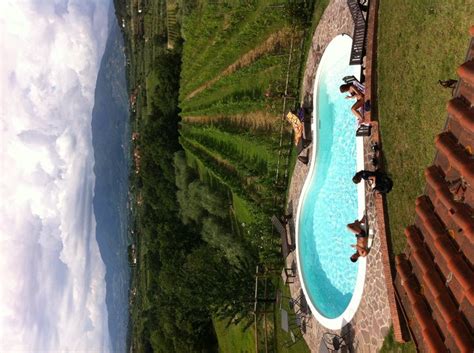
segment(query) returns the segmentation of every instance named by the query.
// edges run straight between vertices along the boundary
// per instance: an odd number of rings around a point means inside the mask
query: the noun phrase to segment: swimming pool
[[[313,102],[314,112],[313,125],[313,150],[310,169],[303,188],[298,207],[296,225],[298,267],[303,290],[314,315],[326,328],[339,329],[351,320],[356,311],[361,299],[365,277],[366,259],[361,257],[355,265],[349,258],[355,251],[350,245],[355,243],[355,236],[345,229],[347,224],[362,216],[365,210],[364,193],[364,182],[356,185],[352,182],[352,177],[357,170],[363,169],[363,151],[362,138],[355,138],[356,120],[350,110],[353,100],[344,99],[345,95],[338,92],[343,76],[352,75],[358,77],[360,66],[349,66],[349,62],[352,40],[348,35],[341,35],[334,38],[325,50],[316,74]]]

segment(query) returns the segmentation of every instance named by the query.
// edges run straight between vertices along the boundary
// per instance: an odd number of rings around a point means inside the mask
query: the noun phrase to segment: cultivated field
[[[286,168],[286,159],[291,147],[291,134],[286,124],[282,124],[282,96],[286,94],[295,96],[297,92],[299,62],[295,59],[304,31],[295,26],[291,18],[287,16],[288,9],[278,1],[268,1],[227,3],[199,2],[195,9],[183,19],[183,60],[180,85],[180,104],[182,120],[181,144],[228,186],[230,191],[249,203],[255,203],[257,212],[266,214],[281,211],[284,201],[284,188],[287,182],[281,178],[281,169]],[[295,101],[288,99],[288,107],[293,106]],[[289,61],[291,71],[287,78]],[[277,179],[277,167],[280,175]]]
[[[283,113],[296,106],[299,97],[299,78],[304,58],[302,49],[307,43],[305,28],[311,28],[311,19],[318,20],[327,1],[313,8],[313,4],[306,4],[306,8],[293,8],[287,3],[276,0],[257,1],[198,1],[193,9],[182,18],[183,49],[179,101],[181,112],[180,142],[184,149],[188,165],[197,171],[200,180],[214,187],[226,189],[232,217],[232,232],[256,245],[260,263],[282,263],[279,254],[279,239],[272,229],[270,219],[272,214],[280,215],[284,208],[289,171],[296,157],[292,150],[292,133],[287,123],[283,120]],[[225,322],[215,319],[214,324],[221,352],[246,352],[265,351],[292,352],[307,352],[306,345],[302,342],[288,350],[282,344],[291,337],[276,327],[279,323],[279,309],[265,318],[260,315],[257,333],[253,325],[245,331],[243,322],[225,329]],[[306,26],[300,22],[306,15],[308,19]],[[280,287],[277,281],[272,281],[272,288]]]

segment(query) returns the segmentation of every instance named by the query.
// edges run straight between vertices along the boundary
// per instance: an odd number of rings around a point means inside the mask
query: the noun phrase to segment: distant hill
[[[92,130],[95,161],[94,171],[96,176],[93,205],[97,224],[96,234],[102,258],[106,266],[106,302],[108,310],[108,323],[114,352],[125,352],[128,322],[128,295],[130,276],[130,272],[127,259],[127,249],[128,241],[127,237],[128,219],[127,202],[129,163],[129,144],[130,134],[127,95],[125,73],[125,58],[123,50],[123,39],[113,13],[109,18],[110,24],[110,32],[98,75],[95,94],[95,102],[92,115]]]

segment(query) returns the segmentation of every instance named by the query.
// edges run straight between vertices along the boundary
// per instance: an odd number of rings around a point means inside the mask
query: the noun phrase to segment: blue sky
[[[0,1],[0,82],[1,98],[0,121],[0,274],[0,352],[18,350],[35,352],[44,351],[108,352],[110,347],[105,298],[105,267],[100,255],[95,232],[95,220],[92,204],[95,177],[93,172],[94,156],[92,147],[91,120],[96,79],[107,36],[107,18],[109,0],[19,1]]]

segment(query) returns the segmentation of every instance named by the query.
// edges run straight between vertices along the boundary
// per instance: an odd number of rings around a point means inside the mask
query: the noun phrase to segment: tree
[[[253,292],[254,284],[253,277],[255,269],[255,264],[251,261],[239,259],[238,265],[233,265],[229,263],[222,253],[205,245],[194,250],[189,256],[180,274],[185,286],[182,292],[183,297],[188,298],[199,305],[203,305],[209,308],[212,313],[219,318],[247,317],[250,313],[253,301]],[[199,302],[196,302],[196,298],[199,298]]]

